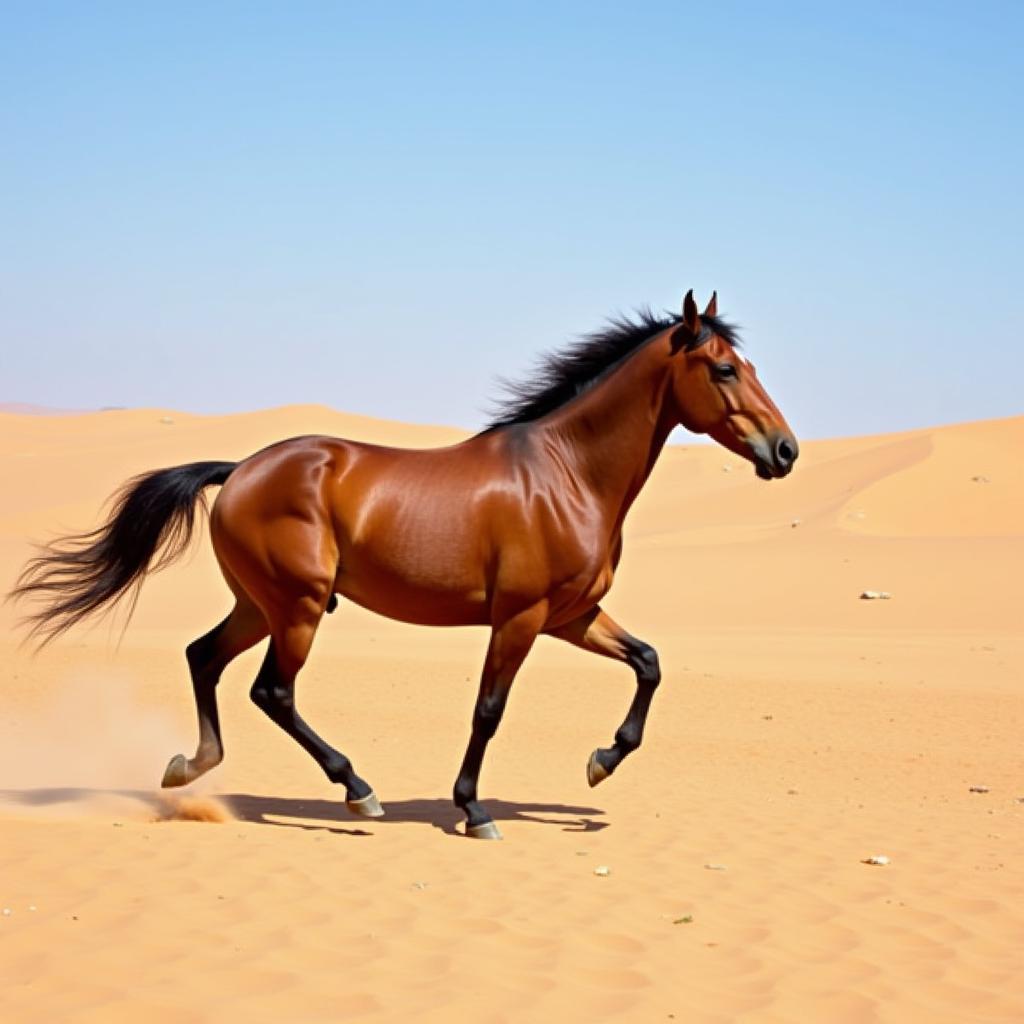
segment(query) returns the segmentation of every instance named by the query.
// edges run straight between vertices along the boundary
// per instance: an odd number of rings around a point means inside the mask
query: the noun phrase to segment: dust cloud
[[[71,671],[33,707],[9,707],[0,720],[0,811],[4,816],[33,817],[69,820],[224,822],[232,818],[227,806],[210,795],[210,780],[201,778],[182,794],[160,791],[159,783],[168,759],[178,751],[190,751],[195,742],[167,712],[141,703],[132,693],[132,680],[122,672],[103,673]]]

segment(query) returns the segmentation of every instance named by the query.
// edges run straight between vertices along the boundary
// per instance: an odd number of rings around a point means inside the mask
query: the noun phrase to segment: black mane
[[[640,309],[632,319],[623,315],[610,319],[604,328],[584,336],[563,350],[542,356],[532,376],[520,381],[501,380],[500,384],[507,397],[498,401],[495,416],[486,430],[535,420],[560,407],[592,386],[607,372],[657,334],[682,322],[682,315],[669,313],[656,315],[649,309]],[[715,316],[701,316],[703,331],[687,348],[694,349],[715,334],[734,346],[740,345],[736,327]]]

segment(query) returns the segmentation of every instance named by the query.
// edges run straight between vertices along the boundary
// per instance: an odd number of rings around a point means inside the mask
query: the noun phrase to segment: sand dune
[[[1024,780],[1020,738],[1024,733],[1024,417],[881,436],[807,443],[792,478],[765,485],[738,458],[710,445],[669,448],[629,520],[623,566],[605,608],[659,649],[665,674],[642,749],[604,786],[588,789],[583,770],[592,747],[609,741],[633,690],[628,671],[543,639],[523,669],[483,773],[482,790],[506,837],[502,844],[466,841],[448,796],[467,736],[485,632],[404,627],[345,605],[324,625],[298,691],[305,716],[352,758],[386,804],[384,820],[355,820],[310,760],[246,700],[261,654],[252,651],[228,668],[220,692],[228,759],[188,792],[169,799],[155,789],[169,755],[195,746],[193,711],[181,649],[221,617],[229,602],[204,538],[190,561],[150,579],[124,636],[116,620],[74,633],[35,658],[19,646],[11,607],[0,611],[5,676],[0,736],[0,1020],[13,1022],[456,1021],[909,1022],[1024,1021]],[[141,409],[56,417],[0,412],[0,582],[6,590],[36,539],[94,524],[103,499],[130,474],[208,457],[235,459],[284,436],[324,432],[407,446],[453,443],[460,432],[346,416],[324,408],[289,408],[224,418]],[[860,601],[863,589],[891,591],[890,601]],[[875,853],[892,859],[883,867],[861,863]]]

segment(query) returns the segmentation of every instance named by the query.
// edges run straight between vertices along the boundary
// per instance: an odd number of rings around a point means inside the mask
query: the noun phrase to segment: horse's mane
[[[497,401],[495,415],[486,430],[533,421],[560,407],[595,384],[607,372],[657,334],[682,322],[682,315],[670,313],[655,314],[648,308],[637,310],[633,318],[622,315],[610,319],[603,328],[583,336],[562,350],[542,355],[532,375],[520,381],[500,380],[505,397]],[[704,331],[686,347],[695,348],[713,335],[717,335],[735,347],[740,343],[736,327],[715,316],[701,316]]]

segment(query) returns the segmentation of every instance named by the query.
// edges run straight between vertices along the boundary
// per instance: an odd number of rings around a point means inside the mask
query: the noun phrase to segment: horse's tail
[[[175,561],[188,547],[196,522],[195,512],[204,487],[223,484],[238,464],[210,460],[146,473],[129,480],[111,499],[111,510],[105,522],[93,531],[61,538],[45,546],[27,563],[9,597],[17,600],[29,598],[43,605],[24,620],[30,625],[29,635],[48,643],[90,615],[130,594],[129,619],[145,576]]]

